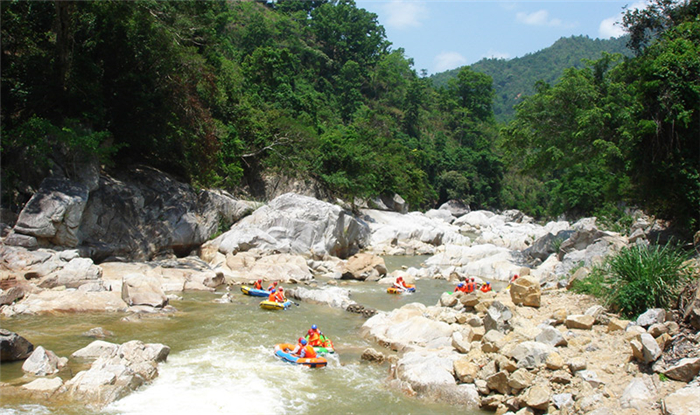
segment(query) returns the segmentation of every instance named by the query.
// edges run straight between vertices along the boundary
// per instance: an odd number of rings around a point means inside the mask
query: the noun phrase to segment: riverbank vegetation
[[[476,208],[518,208],[533,216],[620,214],[625,206],[636,206],[673,221],[687,231],[697,230],[700,222],[700,78],[700,26],[698,1],[656,0],[648,9],[628,12],[625,20],[634,56],[606,55],[584,67],[568,69],[556,84],[537,83],[536,92],[517,106],[515,119],[506,125],[495,121],[493,79],[466,66],[439,88],[422,72],[417,71],[402,49],[393,49],[375,15],[357,7],[353,1],[201,2],[163,2],[146,0],[133,2],[2,2],[2,205],[17,211],[51,169],[71,175],[71,157],[100,156],[107,169],[119,169],[134,163],[147,163],[197,185],[230,189],[251,188],[270,172],[317,179],[337,196],[349,199],[397,192],[415,208],[429,208],[456,197]],[[55,158],[58,149],[69,158]]]
[[[593,295],[604,301],[607,306],[625,316],[634,318],[651,308],[673,309],[676,301],[685,285],[691,281],[692,272],[687,263],[688,255],[676,246],[667,243],[666,245],[631,245],[622,249],[619,253],[607,257],[604,263],[594,268],[588,278],[573,283],[573,291]]]

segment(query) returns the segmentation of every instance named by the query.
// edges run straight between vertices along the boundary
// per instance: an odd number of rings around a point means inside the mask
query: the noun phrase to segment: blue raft
[[[241,286],[241,290],[245,295],[261,297],[269,297],[270,292],[265,290],[257,289],[247,286]]]

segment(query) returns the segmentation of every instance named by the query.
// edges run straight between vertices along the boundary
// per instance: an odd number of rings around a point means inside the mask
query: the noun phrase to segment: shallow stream
[[[184,293],[182,300],[170,301],[178,311],[168,316],[149,316],[130,322],[122,321],[124,313],[72,314],[2,318],[2,328],[19,333],[33,343],[66,357],[95,340],[82,334],[97,326],[114,333],[106,341],[121,343],[134,339],[149,343],[162,343],[172,347],[167,362],[159,364],[159,375],[153,383],[97,412],[73,405],[52,404],[46,406],[20,402],[8,396],[1,396],[0,414],[250,414],[482,414],[478,411],[411,398],[385,386],[389,367],[359,362],[361,353],[367,347],[381,348],[361,338],[358,333],[365,319],[359,315],[321,305],[302,303],[286,311],[267,311],[258,306],[260,298],[244,296],[240,291],[234,291],[234,302],[226,304],[214,303],[225,291],[214,293]],[[443,280],[418,280],[416,293],[407,295],[386,294],[386,287],[371,283],[349,283],[351,298],[363,305],[387,311],[411,302],[435,305],[441,293],[452,290],[454,285]],[[311,369],[284,363],[272,354],[275,343],[292,343],[314,323],[333,340],[338,353],[329,358],[328,366],[321,369]],[[20,362],[1,365],[0,382],[25,383]],[[389,271],[404,266],[417,266],[424,258],[418,257],[386,258]],[[71,362],[69,368],[59,374],[66,379],[84,368]]]

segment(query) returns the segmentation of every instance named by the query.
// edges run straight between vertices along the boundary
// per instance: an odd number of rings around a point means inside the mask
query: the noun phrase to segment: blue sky
[[[620,21],[625,6],[632,8],[642,7],[644,0],[621,1],[582,0],[574,1],[486,1],[452,0],[433,1],[427,0],[356,0],[356,5],[378,15],[378,21],[385,28],[387,37],[392,44],[392,49],[404,48],[406,57],[414,59],[416,70],[426,69],[431,74],[471,64],[485,57],[495,57],[509,59],[536,52],[553,44],[557,39],[574,35],[586,35],[592,38],[604,38],[617,37],[624,34],[621,26],[614,24]]]

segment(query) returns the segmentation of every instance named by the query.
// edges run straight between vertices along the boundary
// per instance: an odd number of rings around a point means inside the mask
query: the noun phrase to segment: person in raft
[[[403,291],[407,290],[408,288],[406,285],[405,280],[404,282],[403,277],[399,276],[393,284],[394,287],[399,289]]]
[[[466,284],[463,282],[459,282],[457,286],[455,287],[454,292],[462,292],[466,293]]]
[[[277,281],[273,281],[267,288],[266,291],[271,291],[277,287],[278,283]]]
[[[315,351],[312,346],[309,345],[306,339],[302,339],[300,343],[301,343],[302,346],[298,356],[302,358],[316,358],[317,356]]]
[[[253,288],[255,289],[262,290],[262,281],[261,279],[257,279],[259,280],[255,281]]]
[[[284,288],[280,287],[279,288],[275,290],[274,298],[276,298],[272,301],[275,301],[279,303],[283,303],[287,300],[286,299],[284,292]]]
[[[487,282],[481,286],[480,290],[485,293],[490,291],[492,290],[491,283],[489,282]]]
[[[303,346],[301,341],[305,339],[302,337],[300,337],[294,349],[292,351],[291,349],[291,354],[296,355],[297,355],[300,353]]]
[[[321,346],[322,344],[321,338],[322,334],[315,324],[313,324],[309,330],[308,330],[306,338],[308,341],[309,345],[314,346]]]

